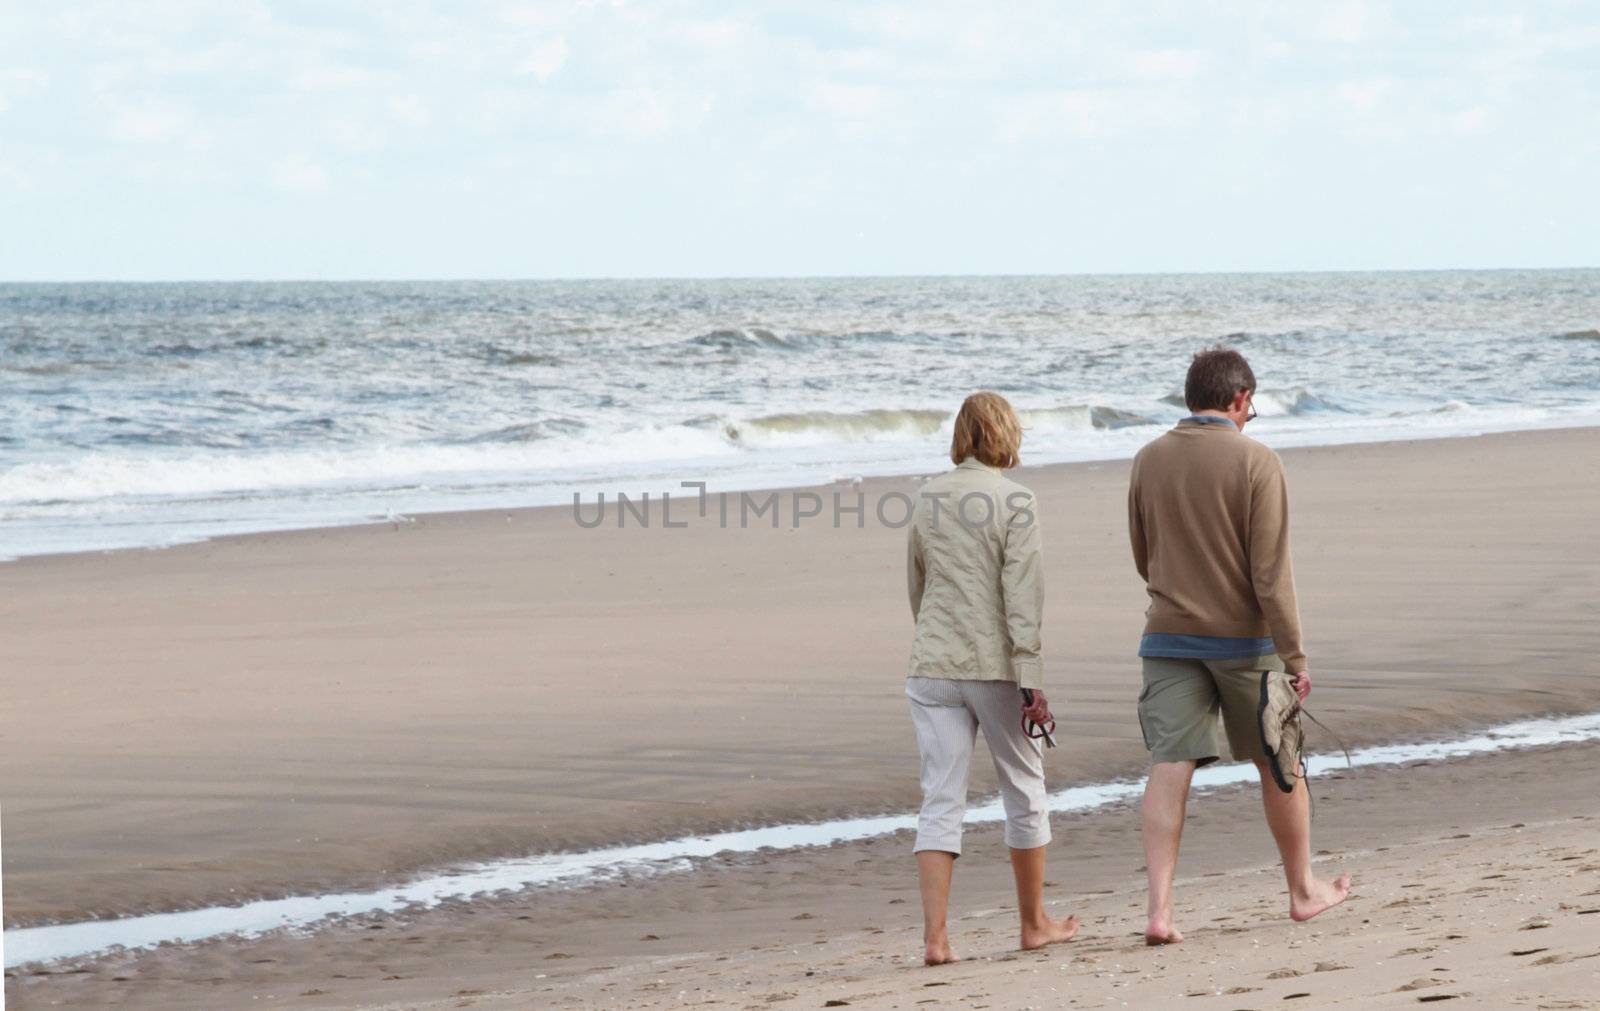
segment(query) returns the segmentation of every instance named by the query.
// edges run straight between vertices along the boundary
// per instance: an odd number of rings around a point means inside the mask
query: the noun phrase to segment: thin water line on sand
[[[745,829],[642,844],[501,860],[462,866],[387,888],[256,901],[238,905],[5,930],[4,967],[105,953],[117,948],[136,949],[167,942],[189,942],[227,935],[252,936],[279,929],[312,927],[333,917],[413,910],[487,894],[553,884],[600,880],[625,872],[664,873],[691,869],[693,860],[722,854],[817,847],[872,838],[916,827],[916,814],[897,814]],[[1350,754],[1353,766],[1375,766],[1464,757],[1525,748],[1600,740],[1600,712],[1576,716],[1515,721],[1457,740],[1367,747]],[[1144,780],[1127,780],[1070,787],[1050,794],[1052,813],[1090,811],[1141,795]],[[1257,780],[1253,764],[1211,765],[1195,772],[1194,786],[1208,790]],[[999,799],[968,810],[967,823],[993,822],[1005,818]],[[1341,769],[1343,756],[1316,755],[1307,760],[1311,776]]]

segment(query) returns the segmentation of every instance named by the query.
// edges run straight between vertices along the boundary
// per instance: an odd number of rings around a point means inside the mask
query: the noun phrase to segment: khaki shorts
[[[1194,761],[1201,767],[1220,757],[1219,714],[1233,758],[1239,762],[1267,758],[1259,730],[1260,673],[1265,670],[1284,672],[1286,667],[1276,653],[1264,656],[1235,659],[1190,659],[1147,657],[1142,659],[1144,685],[1138,699],[1138,714],[1146,746],[1151,752],[1154,763]]]

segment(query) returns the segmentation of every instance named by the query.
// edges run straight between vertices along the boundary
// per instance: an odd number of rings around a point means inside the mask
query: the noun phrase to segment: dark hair
[[[1232,349],[1218,345],[1195,353],[1187,374],[1184,391],[1186,406],[1192,411],[1211,409],[1227,411],[1238,393],[1242,391],[1255,392],[1256,380],[1249,364],[1242,354]]]

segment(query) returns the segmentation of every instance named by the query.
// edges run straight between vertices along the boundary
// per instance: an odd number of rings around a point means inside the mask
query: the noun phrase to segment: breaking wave
[[[1266,416],[1292,416],[1327,411],[1342,412],[1346,409],[1332,399],[1314,392],[1304,387],[1292,387],[1283,389],[1263,388],[1257,390],[1254,397],[1254,403],[1259,414]],[[1181,408],[1186,407],[1183,392],[1178,391],[1161,398],[1162,402]]]
[[[732,444],[751,448],[775,444],[809,444],[927,437],[947,428],[953,422],[954,412],[929,409],[872,409],[856,412],[835,412],[823,411],[774,414],[745,419],[717,415],[700,418],[688,423],[696,427],[715,427]],[[1068,405],[1054,408],[1020,409],[1018,413],[1025,430],[1062,431],[1108,430],[1157,423],[1154,418],[1104,405]]]
[[[734,350],[760,349],[795,350],[799,345],[794,339],[780,336],[772,330],[761,327],[740,327],[714,330],[689,339],[686,343],[693,345],[727,351]]]
[[[743,446],[757,446],[779,442],[800,443],[859,441],[900,437],[925,437],[939,430],[950,416],[946,411],[876,409],[857,412],[816,412],[782,413],[744,419],[715,416],[694,422],[698,427],[713,423],[730,443]]]

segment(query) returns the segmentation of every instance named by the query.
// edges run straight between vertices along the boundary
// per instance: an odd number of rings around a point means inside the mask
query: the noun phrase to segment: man
[[[1142,449],[1133,462],[1129,496],[1130,533],[1135,564],[1151,600],[1140,648],[1144,679],[1137,710],[1152,764],[1141,807],[1149,886],[1147,945],[1181,942],[1173,920],[1173,885],[1189,787],[1194,770],[1219,758],[1218,711],[1235,761],[1252,760],[1260,772],[1267,823],[1279,849],[1289,889],[1291,918],[1302,922],[1345,900],[1351,886],[1348,874],[1327,882],[1312,873],[1308,787],[1290,770],[1291,793],[1274,781],[1258,720],[1264,670],[1288,678],[1302,701],[1312,689],[1304,652],[1289,551],[1286,485],[1282,462],[1274,452],[1241,433],[1254,414],[1255,376],[1242,354],[1218,346],[1195,355],[1186,377],[1185,398],[1190,415]]]

